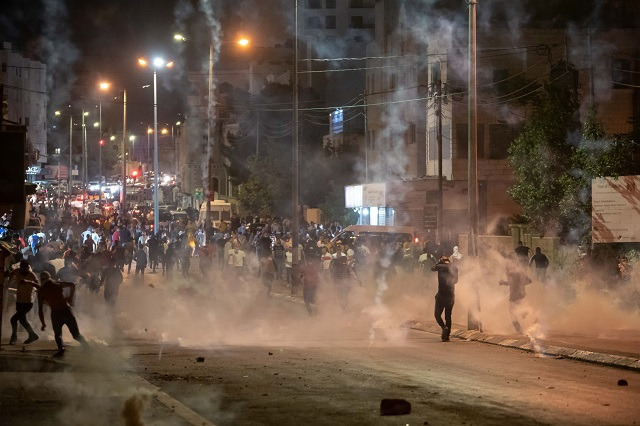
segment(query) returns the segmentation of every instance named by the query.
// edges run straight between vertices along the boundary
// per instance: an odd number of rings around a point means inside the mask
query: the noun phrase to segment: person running
[[[62,339],[62,326],[66,325],[75,340],[81,343],[83,347],[88,348],[88,344],[84,338],[80,333],[76,319],[71,309],[70,303],[73,299],[75,291],[75,284],[66,282],[58,283],[54,282],[48,272],[43,272],[41,275],[42,286],[38,292],[38,312],[41,323],[41,330],[44,331],[46,326],[43,309],[44,304],[47,303],[51,309],[51,321],[55,340],[58,350],[53,356],[56,357],[62,357],[65,352]],[[64,292],[66,288],[70,289],[69,297],[65,297]]]
[[[434,314],[436,321],[442,330],[441,338],[444,342],[449,341],[452,323],[452,311],[455,301],[455,285],[458,281],[458,271],[456,266],[451,263],[448,257],[443,255],[438,262],[430,270],[438,272],[438,291],[435,297],[435,303]],[[444,310],[445,321],[442,320],[442,313]]]
[[[17,325],[19,321],[28,333],[28,337],[23,344],[28,344],[38,340],[39,336],[35,332],[26,318],[27,313],[33,308],[34,296],[34,290],[41,288],[37,278],[26,260],[21,260],[18,269],[13,270],[9,276],[9,283],[15,282],[16,290],[16,313],[12,316],[10,320],[12,332],[9,344],[12,345],[17,341]]]
[[[520,323],[520,319],[524,319],[528,316],[530,309],[528,304],[525,300],[526,292],[524,287],[532,282],[530,278],[525,273],[522,266],[515,261],[513,253],[509,258],[506,270],[507,280],[500,280],[498,285],[504,285],[509,286],[509,311],[513,326],[518,334],[524,334]]]

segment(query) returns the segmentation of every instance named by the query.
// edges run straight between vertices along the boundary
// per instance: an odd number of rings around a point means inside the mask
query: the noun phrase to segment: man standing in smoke
[[[517,255],[518,259],[523,265],[527,265],[527,263],[529,259],[530,248],[529,247],[524,245],[522,241],[518,241],[518,245],[514,250],[515,254]]]
[[[531,266],[535,262],[535,274],[537,279],[541,282],[546,282],[546,275],[547,269],[549,265],[549,261],[546,255],[543,254],[540,247],[536,247],[534,255],[530,259],[527,266]]]
[[[526,293],[524,287],[532,282],[522,269],[523,267],[514,260],[515,254],[510,254],[508,261],[506,274],[507,280],[500,280],[498,284],[509,286],[509,311],[512,322],[515,329],[518,334],[524,334],[519,320],[526,318],[529,312],[529,307],[525,300]]]
[[[438,324],[442,329],[442,333],[441,337],[442,341],[449,341],[449,336],[451,331],[452,321],[452,310],[455,300],[455,285],[458,281],[458,270],[456,266],[451,263],[448,257],[443,255],[438,262],[430,270],[438,272],[438,291],[435,297],[435,304],[434,315]],[[444,310],[445,321],[442,320],[442,313]]]

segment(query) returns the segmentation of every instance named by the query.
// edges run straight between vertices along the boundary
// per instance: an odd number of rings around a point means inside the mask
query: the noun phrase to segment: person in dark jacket
[[[546,255],[542,253],[540,247],[536,247],[534,255],[530,259],[527,266],[531,266],[533,262],[535,265],[535,274],[538,281],[542,282],[546,282],[546,275],[547,269],[549,265],[549,261]]]
[[[435,304],[434,315],[437,322],[442,329],[442,333],[441,337],[442,341],[449,341],[449,336],[451,331],[452,321],[452,310],[455,300],[455,285],[458,281],[458,271],[456,266],[452,264],[447,256],[441,256],[439,261],[430,270],[438,272],[438,291],[435,297]],[[443,322],[442,315],[444,310],[445,319]]]

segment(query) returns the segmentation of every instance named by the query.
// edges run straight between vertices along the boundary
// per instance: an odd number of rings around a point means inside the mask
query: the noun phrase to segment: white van
[[[385,241],[415,242],[417,237],[414,228],[409,226],[387,226],[365,225],[350,225],[345,228],[336,235],[331,241],[333,243],[340,241],[347,242],[352,245],[358,237],[368,237],[374,239],[379,239]]]
[[[229,226],[233,217],[233,212],[231,203],[220,200],[210,201],[210,217],[213,228],[221,229],[221,223],[224,222]],[[207,207],[206,202],[203,202],[200,207],[198,222],[199,225],[204,224],[206,217],[206,211]]]

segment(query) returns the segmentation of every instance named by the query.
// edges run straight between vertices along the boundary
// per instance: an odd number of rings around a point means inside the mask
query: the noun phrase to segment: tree
[[[509,191],[514,200],[521,205],[525,216],[541,234],[549,229],[560,230],[564,227],[568,218],[561,206],[572,181],[570,173],[573,150],[570,142],[578,133],[579,123],[576,118],[578,104],[573,91],[554,86],[546,86],[541,96],[536,102],[533,112],[524,125],[523,131],[514,141],[509,149],[509,161],[514,170],[515,182]]]
[[[584,119],[581,136],[576,127],[579,123],[574,118],[577,112],[577,105],[567,93],[547,87],[532,115],[525,123],[523,132],[516,139],[509,149],[509,159],[514,171],[516,182],[509,191],[512,196],[523,208],[523,214],[541,234],[552,229],[567,242],[589,243],[591,236],[591,189],[592,179],[603,176],[615,177],[639,173],[638,167],[631,156],[633,142],[623,137],[606,137],[602,123],[597,120],[597,108],[590,109]]]
[[[277,154],[267,153],[259,158],[252,157],[247,160],[247,167],[249,171],[249,178],[238,186],[238,200],[242,208],[251,213],[289,216],[291,211],[291,170]]]
[[[606,135],[602,123],[597,120],[597,107],[592,107],[585,116],[582,138],[572,155],[572,160],[571,178],[565,199],[562,204],[567,216],[572,218],[572,227],[568,236],[570,240],[582,243],[591,243],[592,180],[597,177],[616,177],[635,174],[639,172],[631,154],[633,150],[633,142],[626,138],[618,136],[612,137]]]
[[[358,214],[351,209],[347,209],[344,207],[345,203],[344,194],[344,187],[333,182],[331,182],[329,186],[329,190],[326,195],[324,202],[319,205],[324,214],[326,220],[330,222],[338,221],[345,226],[355,224],[358,219]]]

